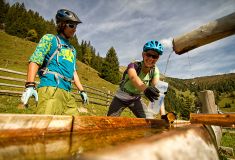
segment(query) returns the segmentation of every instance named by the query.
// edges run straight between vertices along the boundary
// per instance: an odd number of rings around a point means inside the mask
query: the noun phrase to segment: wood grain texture
[[[218,19],[202,26],[190,32],[174,38],[173,41],[173,50],[174,50],[176,54],[182,54],[187,52],[191,50],[207,44],[226,37],[235,34],[235,11],[234,13]]]
[[[190,121],[192,124],[195,123],[199,123],[209,125],[214,125],[226,127],[233,127],[234,129],[235,125],[235,114],[195,114],[191,113],[190,116]]]
[[[18,114],[0,114],[0,138],[7,137],[31,136],[43,135],[47,133],[58,132],[70,132],[72,127],[72,116],[64,116],[48,115]]]

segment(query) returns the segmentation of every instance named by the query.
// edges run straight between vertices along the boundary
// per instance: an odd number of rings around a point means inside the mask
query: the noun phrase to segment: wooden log
[[[173,39],[173,50],[174,50],[176,54],[182,54],[196,48],[207,44],[226,37],[235,34],[235,11],[234,13],[218,19],[200,27],[199,28],[192,31],[181,36],[179,36]]]
[[[116,117],[110,117],[102,116],[104,117],[92,116],[75,116],[74,119],[73,128],[73,132],[82,132],[99,131],[109,129],[115,129],[128,128],[147,127],[151,128],[152,127],[160,127],[164,128],[170,126],[168,125],[170,124],[163,120],[152,119],[136,118]]]
[[[74,131],[72,132],[78,132],[83,133],[81,132],[99,131],[108,129],[129,128],[133,128],[140,127],[144,128],[148,127],[149,128],[153,127],[164,128],[168,127],[170,125],[168,123],[162,120],[137,118],[113,117],[84,116],[71,116],[53,115],[19,114],[0,114],[0,138],[7,137],[31,136],[43,135],[51,133],[61,133]]]
[[[29,136],[35,136],[53,133],[70,132],[72,128],[72,123],[73,117],[71,116],[67,116],[47,115],[43,115],[23,114],[0,114],[0,138],[12,137]]]
[[[201,123],[207,125],[213,125],[226,127],[230,127],[235,128],[235,114],[195,114],[191,113],[190,116],[190,122],[193,123]]]
[[[196,160],[208,159],[219,160],[218,154],[214,143],[211,137],[206,128],[202,125],[190,125],[190,127],[177,129],[172,130],[158,134],[130,143],[126,144],[122,144],[114,147],[108,148],[94,152],[85,153],[78,159],[85,160],[110,160],[108,159],[117,160],[159,160],[157,159],[166,160],[187,160],[191,159]]]

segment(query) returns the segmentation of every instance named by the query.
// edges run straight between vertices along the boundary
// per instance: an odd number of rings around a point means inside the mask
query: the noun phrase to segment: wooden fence
[[[5,95],[14,95],[21,96],[24,90],[24,85],[26,81],[26,75],[28,74],[21,72],[17,71],[3,68],[0,68],[0,73],[3,73],[4,71],[4,74],[0,74],[0,94]],[[88,94],[89,98],[89,103],[94,104],[96,104],[104,106],[108,106],[110,103],[112,99],[113,95],[108,90],[108,92],[89,86],[83,84],[83,86]],[[77,96],[78,94],[77,90],[74,88],[72,88],[72,93],[76,99],[77,101],[81,101],[81,100],[80,96]],[[36,77],[36,84],[37,83],[38,77]]]

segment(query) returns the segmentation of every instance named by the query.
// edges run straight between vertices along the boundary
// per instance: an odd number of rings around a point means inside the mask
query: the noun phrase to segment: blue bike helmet
[[[56,17],[56,23],[58,24],[60,22],[66,22],[68,21],[78,23],[82,23],[81,21],[76,14],[71,11],[70,11],[66,9],[62,9],[58,10],[55,19]]]
[[[160,55],[164,54],[163,53],[163,45],[159,42],[155,40],[151,40],[153,41],[149,41],[144,45],[143,50],[145,52],[149,50],[154,50],[155,51]]]

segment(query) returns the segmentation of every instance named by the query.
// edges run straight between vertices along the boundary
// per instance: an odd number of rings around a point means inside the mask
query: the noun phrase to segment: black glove
[[[155,100],[157,100],[159,96],[159,91],[156,87],[152,86],[148,86],[150,87],[147,87],[144,91],[145,96],[152,102]]]

